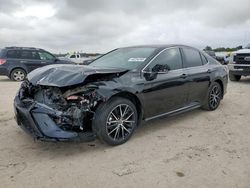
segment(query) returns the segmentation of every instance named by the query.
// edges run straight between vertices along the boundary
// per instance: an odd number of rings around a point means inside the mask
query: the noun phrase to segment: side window
[[[152,71],[152,70],[157,64],[161,65],[165,65],[167,66],[169,70],[174,70],[183,68],[182,67],[182,60],[179,48],[170,48],[172,49],[167,49],[158,55],[149,65],[146,69],[146,71]]]
[[[6,57],[8,58],[12,58],[16,59],[20,58],[20,51],[18,50],[10,50],[8,51],[7,52]]]
[[[76,56],[75,55],[71,55],[70,58],[76,58]]]
[[[50,60],[48,61],[52,60],[50,61],[55,60],[55,57],[52,55],[46,52],[40,52],[42,51],[38,52],[41,60]]]
[[[21,53],[21,59],[32,59],[39,60],[39,56],[37,52],[35,51],[26,50],[22,50]]]
[[[200,54],[202,59],[203,65],[207,64],[208,62],[207,58],[202,54]]]
[[[183,52],[185,61],[186,63],[185,67],[194,67],[203,65],[199,51],[196,50],[191,48],[183,48]]]

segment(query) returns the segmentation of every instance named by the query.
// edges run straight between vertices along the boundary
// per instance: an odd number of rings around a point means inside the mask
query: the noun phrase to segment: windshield
[[[250,49],[250,43],[244,48],[249,49]]]
[[[137,68],[137,67],[145,62],[153,53],[156,49],[157,48],[147,47],[131,47],[129,48],[122,48],[112,51],[96,60],[92,62],[91,66],[100,67],[120,68],[124,68],[130,70]]]

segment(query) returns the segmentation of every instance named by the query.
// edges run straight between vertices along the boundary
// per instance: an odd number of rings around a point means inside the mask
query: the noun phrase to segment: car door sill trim
[[[201,107],[202,106],[198,103],[193,103],[189,105],[175,110],[161,114],[147,118],[146,117],[145,121],[149,121],[160,117],[166,116],[170,116],[185,112],[191,110]]]

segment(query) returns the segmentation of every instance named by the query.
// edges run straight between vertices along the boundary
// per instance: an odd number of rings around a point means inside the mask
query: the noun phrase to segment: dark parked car
[[[24,81],[15,99],[14,105],[17,123],[25,130],[38,139],[55,141],[76,140],[81,140],[86,141],[93,140],[96,136],[101,140],[111,145],[117,145],[126,142],[131,136],[141,121],[147,121],[164,116],[169,116],[201,107],[207,110],[214,110],[218,107],[226,92],[228,80],[228,76],[226,68],[206,54],[191,47],[178,45],[161,45],[159,46],[151,45],[149,46],[140,46],[121,48],[112,51],[94,61],[90,66],[54,65],[44,67],[37,69],[29,74],[26,81]]]
[[[15,81],[20,81],[24,80],[24,79],[28,73],[35,69],[46,65],[57,64],[71,64],[71,62],[57,59],[55,56],[48,52],[42,49],[35,48],[19,47],[7,47],[1,50],[0,51],[0,75],[4,75]]]

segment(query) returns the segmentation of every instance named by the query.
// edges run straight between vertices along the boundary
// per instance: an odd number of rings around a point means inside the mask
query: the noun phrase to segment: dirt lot
[[[139,128],[129,142],[123,145],[115,147],[109,147],[97,141],[90,143],[46,143],[35,141],[18,127],[13,118],[12,101],[20,83],[11,82],[6,77],[0,77],[0,141],[0,187],[107,187],[203,187],[250,187],[250,79],[245,79],[238,83],[229,82],[228,92],[218,110],[211,112],[197,110],[167,119],[163,119],[152,121]]]

